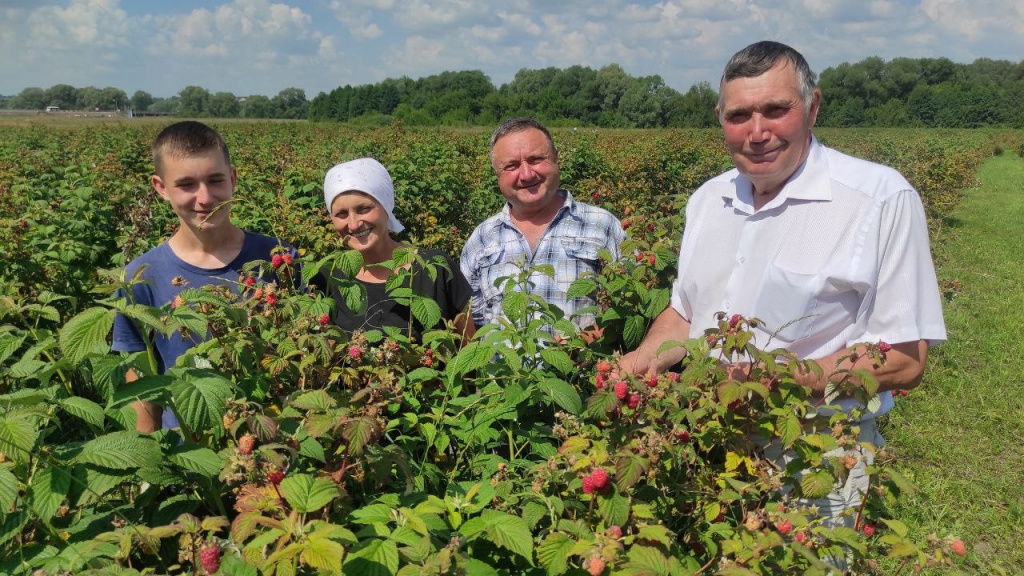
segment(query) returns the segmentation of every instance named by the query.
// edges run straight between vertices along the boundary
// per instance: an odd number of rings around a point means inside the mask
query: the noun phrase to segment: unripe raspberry
[[[273,254],[271,261],[272,267],[277,268],[283,264],[284,260],[281,255],[277,254]]]
[[[639,406],[641,402],[641,398],[640,394],[636,393],[630,393],[627,404],[630,409],[636,410]]]
[[[606,567],[606,562],[601,558],[596,556],[592,558],[591,557],[588,569],[591,576],[597,576],[601,575],[604,571]]]
[[[950,548],[953,553],[959,556],[965,556],[967,552],[965,545],[962,540],[956,539],[951,543]]]
[[[595,490],[594,481],[592,476],[587,476],[582,479],[582,490],[584,494],[592,494]]]
[[[253,451],[254,447],[255,440],[253,436],[247,434],[238,439],[238,445],[239,453],[243,455],[251,455]]]
[[[614,383],[614,392],[616,396],[620,401],[626,399],[628,392],[628,386],[627,382],[621,380]]]
[[[221,550],[215,545],[209,545],[200,550],[199,555],[200,562],[204,570],[209,574],[214,574],[220,569]]]
[[[792,530],[792,522],[788,520],[783,520],[776,523],[775,527],[778,532],[783,535],[788,535]]]
[[[293,261],[293,256],[289,253],[287,253],[282,256],[282,259],[286,265],[291,265]]]
[[[594,469],[590,477],[592,478],[595,489],[602,490],[608,485],[609,477],[608,472],[603,468],[597,467],[599,468]]]
[[[279,470],[275,470],[267,474],[267,477],[271,484],[275,486],[279,485],[283,480],[285,476],[284,472]]]
[[[602,360],[597,363],[596,368],[599,373],[603,374],[607,374],[612,370],[612,366],[609,362]]]
[[[184,300],[182,299],[180,295],[176,295],[173,300],[171,304],[171,308],[176,308],[184,304]]]
[[[617,525],[612,525],[606,530],[605,534],[609,537],[616,540],[622,537],[622,532],[621,528]]]

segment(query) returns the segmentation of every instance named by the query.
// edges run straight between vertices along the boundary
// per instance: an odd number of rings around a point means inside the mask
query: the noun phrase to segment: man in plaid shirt
[[[619,245],[626,236],[619,220],[606,210],[575,201],[569,192],[560,188],[558,154],[549,131],[533,118],[512,118],[498,127],[490,139],[490,153],[500,189],[507,202],[502,211],[480,224],[468,239],[461,256],[460,266],[472,289],[472,317],[477,326],[495,322],[502,317],[503,283],[495,281],[504,277],[516,277],[523,270],[543,265],[554,267],[554,277],[535,271],[528,278],[527,291],[560,308],[586,335],[597,336],[590,328],[596,319],[593,313],[576,314],[580,309],[596,304],[591,297],[567,298],[569,285],[586,273],[599,274],[601,267],[598,251],[605,248],[615,260],[619,257]]]

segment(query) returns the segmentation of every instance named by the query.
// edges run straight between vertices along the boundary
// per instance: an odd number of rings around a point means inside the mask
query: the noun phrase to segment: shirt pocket
[[[807,336],[815,324],[817,301],[823,282],[823,276],[816,273],[797,272],[772,264],[767,268],[754,311],[755,316],[764,322],[764,331],[787,344],[793,343]]]
[[[563,241],[563,249],[571,265],[561,266],[554,262],[556,269],[556,279],[560,285],[566,288],[588,270],[598,274],[600,270],[600,262],[599,251],[605,247],[604,243],[598,239],[584,238],[574,238]]]
[[[481,296],[489,308],[496,303],[500,303],[503,292],[503,283],[499,283],[496,287],[494,282],[501,278],[509,276],[514,278],[520,271],[516,263],[505,259],[506,251],[502,246],[494,246],[483,250],[477,257],[475,263],[479,273]]]

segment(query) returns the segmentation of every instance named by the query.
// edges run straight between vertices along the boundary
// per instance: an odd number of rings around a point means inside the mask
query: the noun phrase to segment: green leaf
[[[881,521],[886,524],[891,531],[901,538],[905,538],[908,533],[908,528],[906,524],[898,520],[881,518]]]
[[[591,395],[588,399],[585,415],[594,418],[600,418],[612,410],[619,405],[619,401],[610,387],[608,387]]]
[[[32,495],[31,504],[32,508],[44,521],[48,522],[55,515],[61,504],[69,493],[71,484],[71,475],[67,470],[57,467],[49,467],[35,474],[32,479],[31,487]]]
[[[652,290],[649,295],[649,301],[646,308],[645,313],[648,318],[655,318],[668,307],[671,296],[671,290],[668,288],[659,288],[661,289]]]
[[[588,277],[579,278],[571,283],[566,294],[566,298],[569,299],[588,297],[597,290],[597,284],[595,280]]]
[[[571,550],[576,542],[563,532],[551,532],[547,536],[537,547],[537,555],[540,562],[550,576],[554,576],[562,574],[566,572],[568,568],[568,558]]]
[[[176,447],[167,455],[170,461],[184,469],[206,477],[216,476],[221,470],[223,463],[218,455],[212,449],[193,445]]]
[[[607,497],[598,497],[598,504],[599,510],[606,525],[626,525],[628,521],[630,512],[630,507],[628,498],[618,494]]]
[[[361,576],[392,576],[397,573],[399,562],[399,556],[396,543],[389,540],[374,539],[361,549],[351,552],[344,563],[344,573]]]
[[[494,510],[486,509],[481,512],[481,517],[485,522],[488,539],[496,545],[521,556],[533,566],[533,540],[531,531],[525,521],[520,517]]]
[[[322,479],[314,479],[312,475],[302,474],[286,477],[280,484],[281,493],[294,510],[300,513],[312,512],[322,508],[338,497],[337,487],[330,481]]]
[[[784,446],[788,448],[800,435],[802,431],[800,420],[795,413],[791,411],[787,411],[787,413],[779,417],[776,422],[776,432],[780,438]]]
[[[474,341],[461,349],[449,367],[454,370],[456,374],[463,375],[480,368],[490,363],[494,353],[493,347],[485,345],[480,341]]]
[[[35,426],[23,414],[0,419],[0,451],[8,456],[18,463],[25,463],[33,450],[39,433]]]
[[[1,365],[16,352],[24,341],[27,335],[20,335],[20,336],[10,333],[0,334],[0,365]]]
[[[568,383],[562,380],[553,378],[549,378],[541,381],[538,385],[538,388],[557,404],[561,408],[574,415],[578,415],[582,410],[582,400],[575,388]]]
[[[84,445],[79,453],[74,459],[75,463],[93,464],[114,470],[120,471],[147,466],[158,466],[161,459],[161,451],[159,445],[152,437],[140,435],[133,431],[119,431],[95,438]]]
[[[375,436],[376,425],[373,419],[369,417],[360,417],[351,419],[344,425],[342,433],[343,438],[349,443],[349,450],[352,455],[357,456],[361,454],[363,449],[367,444]]]
[[[637,533],[637,538],[660,544],[667,548],[671,547],[672,543],[675,539],[674,535],[665,526],[658,524],[649,524],[641,527]]]
[[[563,374],[569,374],[574,370],[575,365],[567,353],[562,350],[553,348],[546,348],[541,350],[540,354],[543,361],[547,363]]]
[[[624,492],[637,483],[645,474],[649,466],[649,461],[645,458],[631,452],[620,454],[615,461],[616,485],[620,492]]]
[[[380,503],[376,503],[357,509],[351,513],[351,518],[354,523],[366,525],[378,523],[388,523],[394,520],[391,507],[385,504]]]
[[[92,425],[98,427],[102,427],[104,418],[103,408],[94,402],[85,398],[75,396],[61,400],[59,403],[62,409],[68,413],[79,418]]]
[[[827,471],[822,470],[808,473],[800,480],[800,486],[803,497],[809,499],[814,499],[823,498],[831,492],[834,481],[833,475]]]
[[[503,312],[506,318],[516,323],[525,315],[527,304],[527,297],[524,293],[514,290],[505,293],[501,304]]]
[[[337,402],[324,390],[314,390],[301,394],[289,402],[292,407],[300,410],[319,411],[326,411],[337,407]]]
[[[624,573],[633,576],[669,576],[672,572],[671,561],[661,551],[653,547],[636,545],[630,548],[628,554],[628,561],[624,567]]]
[[[222,376],[212,371],[199,369],[173,369],[170,373],[177,378],[170,387],[172,397],[171,402],[180,422],[186,425],[188,429],[198,433],[211,430],[219,434],[224,431],[222,419],[225,409],[225,404],[232,394],[232,384]]]
[[[631,350],[638,347],[645,333],[646,323],[646,319],[640,315],[634,315],[627,319],[623,329],[623,342],[626,348]]]
[[[332,574],[341,574],[342,560],[345,550],[341,544],[325,537],[310,536],[307,541],[300,557],[306,564],[319,571],[328,571]]]
[[[430,329],[436,326],[443,315],[437,302],[430,298],[414,296],[412,300],[410,308],[413,315],[426,329]]]
[[[107,336],[112,328],[115,314],[114,310],[103,307],[92,307],[78,314],[66,322],[59,332],[59,340],[61,349],[66,357],[74,364],[78,364],[92,353],[103,354],[108,352]]]
[[[18,497],[19,489],[19,483],[17,478],[5,467],[0,467],[0,517],[7,513],[12,507]]]

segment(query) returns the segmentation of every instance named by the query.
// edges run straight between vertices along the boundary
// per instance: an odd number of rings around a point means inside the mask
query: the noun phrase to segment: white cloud
[[[416,30],[432,28],[442,26],[449,26],[458,22],[470,22],[481,14],[489,11],[485,4],[468,0],[406,0],[394,12],[393,16],[395,23],[402,27]]]
[[[97,48],[108,49],[126,45],[127,17],[126,12],[120,9],[118,0],[73,0],[67,7],[55,6],[44,6],[31,13],[28,19],[30,31],[28,38],[30,46],[40,48],[94,51]]]

